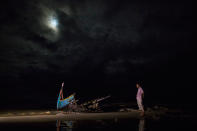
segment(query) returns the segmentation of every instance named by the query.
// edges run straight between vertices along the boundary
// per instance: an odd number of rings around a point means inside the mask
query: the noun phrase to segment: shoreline
[[[17,116],[0,116],[0,123],[7,123],[12,122],[10,123],[21,122],[49,122],[59,120],[66,120],[70,121],[75,120],[73,121],[80,120],[90,120],[113,119],[130,118],[140,118],[140,112],[137,110],[133,110],[135,111],[127,112],[114,112],[90,113],[85,113],[73,112],[69,113],[65,112],[61,112],[54,115],[55,114],[41,115],[37,115],[29,116],[31,115]]]

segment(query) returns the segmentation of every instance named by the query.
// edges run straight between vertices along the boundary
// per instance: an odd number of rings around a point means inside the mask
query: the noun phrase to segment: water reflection
[[[143,118],[139,120],[139,127],[138,125],[139,131],[144,131],[145,122],[144,118]]]
[[[116,121],[111,120],[113,121],[103,120],[90,121],[82,122],[78,121],[80,123],[77,123],[77,121],[72,121],[57,120],[56,127],[57,127],[57,131],[73,131],[74,126],[76,128],[82,128],[87,127],[92,129],[93,128],[101,128],[105,130],[106,127],[106,129],[109,128],[123,128],[124,130],[125,126],[125,123],[127,126],[128,122],[129,122],[129,123],[133,121],[133,120],[123,121],[125,120],[118,119],[120,120],[116,119],[114,120]],[[145,129],[145,120],[146,119],[143,118],[139,119],[138,127],[138,131],[144,131]],[[136,127],[134,126],[130,126],[131,129]],[[138,121],[134,120],[135,121],[137,122]]]
[[[73,127],[73,121],[65,121],[57,120],[56,127],[57,127],[57,131],[72,131]]]

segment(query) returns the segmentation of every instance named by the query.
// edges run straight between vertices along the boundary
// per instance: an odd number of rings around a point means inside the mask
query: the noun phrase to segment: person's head
[[[136,83],[136,87],[139,88],[140,87],[139,83]]]

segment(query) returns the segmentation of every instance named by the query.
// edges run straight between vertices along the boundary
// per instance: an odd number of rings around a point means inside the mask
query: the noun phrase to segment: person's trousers
[[[142,103],[142,99],[137,99],[137,105],[138,103],[139,110],[144,111],[143,104]]]

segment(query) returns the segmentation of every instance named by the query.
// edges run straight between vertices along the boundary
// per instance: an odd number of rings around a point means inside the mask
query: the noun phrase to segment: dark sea
[[[0,123],[0,131],[39,131],[37,130],[44,131],[83,131],[81,130],[88,131],[111,131],[115,130],[124,131],[178,131],[182,130],[187,131],[195,130],[196,120],[197,119],[191,116],[181,117],[177,117],[154,119],[145,118],[137,119],[123,119],[103,120],[97,120],[89,121],[91,120],[77,121],[59,121],[59,120],[51,122],[44,122],[24,123]]]

